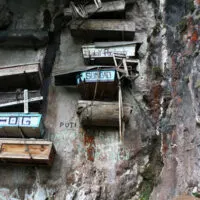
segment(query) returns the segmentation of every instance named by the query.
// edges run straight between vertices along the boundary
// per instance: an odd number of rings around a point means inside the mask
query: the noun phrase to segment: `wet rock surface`
[[[0,3],[0,30],[8,27],[12,22],[13,14],[10,9],[9,10],[8,4],[6,0],[1,0]]]

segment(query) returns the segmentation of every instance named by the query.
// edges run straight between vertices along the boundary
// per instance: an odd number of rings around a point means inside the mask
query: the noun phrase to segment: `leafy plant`
[[[151,186],[150,182],[146,182],[143,186],[142,191],[140,195],[139,200],[149,200],[150,195],[152,190],[152,186]]]

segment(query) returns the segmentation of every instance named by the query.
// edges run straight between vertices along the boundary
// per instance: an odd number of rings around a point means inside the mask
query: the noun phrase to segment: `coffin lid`
[[[77,75],[84,71],[87,71],[97,69],[99,68],[106,69],[104,68],[109,69],[113,69],[116,67],[112,66],[95,66],[87,67],[83,66],[81,67],[80,67],[75,70],[67,70],[69,69],[59,70],[54,72],[55,81],[55,85],[56,85],[60,86],[58,85],[72,86],[77,85],[76,78]]]
[[[134,44],[138,46],[139,46],[143,43],[139,41],[116,41],[114,42],[95,42],[90,44],[86,44],[82,46],[82,48],[91,47],[102,48],[106,47],[105,48],[111,47],[124,46],[125,46]]]

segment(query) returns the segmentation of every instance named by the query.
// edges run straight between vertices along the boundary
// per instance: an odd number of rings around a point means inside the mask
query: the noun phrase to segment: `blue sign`
[[[81,75],[77,76],[77,84],[80,84],[82,82],[87,82],[85,83],[92,82],[114,82],[115,78],[116,72],[115,70],[93,70],[89,71],[86,71],[79,74]]]
[[[42,115],[38,113],[0,113],[0,136],[17,137],[22,137],[21,133],[25,134],[26,137],[40,137],[44,135],[44,127],[42,119]]]

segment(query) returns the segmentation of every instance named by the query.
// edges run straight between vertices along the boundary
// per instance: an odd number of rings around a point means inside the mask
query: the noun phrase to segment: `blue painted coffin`
[[[38,113],[0,113],[0,137],[17,137],[34,138],[38,138],[43,137],[45,130],[44,132],[44,127],[42,117],[42,115]]]
[[[101,69],[99,70],[90,70],[82,72],[77,76],[77,84],[83,100],[116,100],[117,96],[118,86],[117,78],[115,69]]]
[[[116,71],[114,69],[112,70],[108,70],[104,69],[106,70],[97,70],[85,71],[79,74],[81,75],[77,76],[77,84],[80,84],[82,82],[90,83],[95,82],[114,82],[115,80],[116,75]]]

